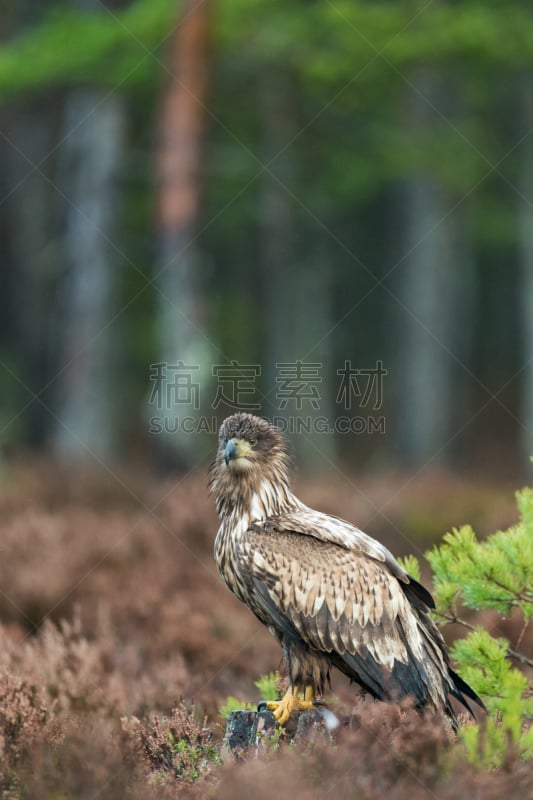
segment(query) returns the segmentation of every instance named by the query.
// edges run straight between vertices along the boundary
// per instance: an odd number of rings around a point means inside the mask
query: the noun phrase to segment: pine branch
[[[529,624],[529,620],[525,620],[517,640],[516,643],[516,647],[519,647],[522,641]]]
[[[533,602],[533,595],[524,590],[523,592],[517,592],[490,574],[485,572],[484,576],[487,581],[492,583],[512,595],[512,597],[516,599],[516,603],[521,602]],[[494,598],[494,600],[498,600],[504,602],[499,598]],[[515,602],[513,599],[506,602]]]
[[[454,614],[446,614],[439,611],[439,615],[449,623],[457,623],[471,631],[475,631],[476,629],[474,625]],[[531,659],[524,654],[511,648],[506,648],[507,655],[511,658],[529,666],[533,668],[533,659]]]
[[[507,648],[507,652],[510,658],[512,658],[518,661],[531,667],[533,667],[533,659],[528,658],[525,654],[521,653],[510,648]]]

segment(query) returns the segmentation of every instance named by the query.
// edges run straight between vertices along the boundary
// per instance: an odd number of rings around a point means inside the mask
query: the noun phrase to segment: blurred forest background
[[[355,522],[400,555],[423,553],[455,525],[471,523],[481,537],[517,522],[512,491],[530,479],[533,436],[533,14],[518,0],[212,0],[4,0],[0,37],[0,797],[181,797],[180,780],[197,785],[198,763],[176,769],[169,743],[186,744],[208,777],[191,797],[210,797],[217,753],[209,743],[224,731],[217,711],[231,695],[257,702],[256,678],[279,665],[279,649],[267,631],[223,585],[211,555],[218,519],[205,487],[219,422],[236,407],[305,427],[290,434],[299,468],[295,490],[308,505]],[[402,724],[384,763],[382,722],[389,731],[394,710],[371,705],[355,743],[324,749],[323,765],[303,776],[299,755],[281,765],[293,797],[324,797],[324,782],[341,797],[375,797],[484,797],[526,796],[526,764],[485,776],[463,769],[461,781],[434,754],[446,738],[435,722]],[[465,609],[466,625],[481,624],[531,657],[531,630],[526,637],[519,611],[508,617]],[[247,797],[272,783],[254,759],[244,771],[222,768],[220,797]],[[334,694],[350,709],[355,694],[336,676]],[[454,623],[443,630],[449,642],[466,630]],[[129,756],[131,740],[144,742],[144,755]]]
[[[52,449],[60,460],[118,461],[150,458],[187,469],[205,461],[213,447],[212,431],[165,435],[150,432],[155,364],[189,366],[200,399],[188,398],[193,417],[221,420],[229,409],[245,403],[227,390],[217,405],[217,369],[235,362],[253,372],[256,395],[244,397],[269,417],[297,410],[276,393],[280,362],[320,365],[320,384],[302,391],[301,413],[333,420],[339,415],[340,370],[347,364],[364,371],[383,363],[383,430],[362,429],[353,435],[295,435],[300,464],[321,471],[336,463],[377,470],[445,465],[523,482],[533,448],[533,32],[530,10],[521,3],[497,0],[363,2],[341,0],[314,2],[163,0],[6,0],[1,27],[0,72],[0,218],[2,249],[0,309],[0,439],[3,453]],[[361,403],[349,413],[366,419],[371,410]],[[183,399],[163,415],[184,414]]]

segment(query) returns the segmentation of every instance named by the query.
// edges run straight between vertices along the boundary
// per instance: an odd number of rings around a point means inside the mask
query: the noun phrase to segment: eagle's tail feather
[[[460,701],[473,717],[475,716],[465,696],[474,701],[481,709],[486,710],[482,701],[476,693],[453,669],[449,668],[449,674],[453,682],[454,688],[451,693],[456,699]]]

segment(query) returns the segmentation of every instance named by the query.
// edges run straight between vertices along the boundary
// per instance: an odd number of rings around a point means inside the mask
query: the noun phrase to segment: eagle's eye
[[[255,446],[257,443],[257,439],[254,437],[250,437],[248,440],[250,445]]]

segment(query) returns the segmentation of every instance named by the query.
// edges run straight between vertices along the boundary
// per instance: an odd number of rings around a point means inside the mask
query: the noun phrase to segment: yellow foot
[[[302,698],[299,697],[300,691],[299,686],[295,685],[290,687],[282,699],[278,701],[269,701],[266,705],[267,709],[273,712],[274,716],[280,725],[284,726],[287,722],[292,712],[297,711],[311,710],[316,708],[314,689],[310,686],[305,687]]]

